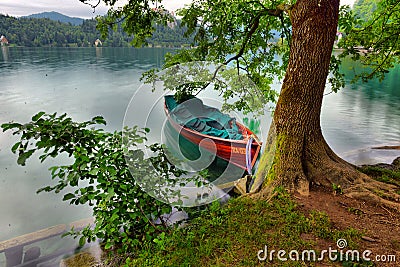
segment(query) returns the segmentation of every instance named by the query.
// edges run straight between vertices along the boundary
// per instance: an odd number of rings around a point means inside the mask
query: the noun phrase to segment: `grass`
[[[321,212],[312,212],[306,216],[301,213],[294,202],[286,192],[282,191],[270,203],[262,200],[256,201],[246,198],[240,198],[234,199],[221,208],[217,202],[211,205],[196,218],[192,220],[185,227],[173,229],[170,233],[164,233],[151,242],[146,243],[142,249],[133,254],[125,260],[125,266],[255,266],[266,263],[260,262],[257,256],[258,251],[268,247],[268,251],[281,249],[287,251],[296,250],[300,251],[314,249],[328,249],[328,247],[319,248],[315,240],[322,239],[329,243],[332,249],[336,249],[336,239],[343,238],[347,240],[349,248],[355,249],[361,234],[353,229],[339,231],[333,227],[327,215]],[[280,261],[276,258],[273,262],[268,262],[268,266],[314,266],[315,263],[295,261]]]
[[[387,169],[377,166],[365,166],[359,168],[360,171],[370,176],[371,177],[376,180],[387,184],[391,184],[397,186],[399,189],[395,190],[396,194],[400,195],[400,174],[400,170],[395,170]],[[374,192],[379,196],[385,198],[385,196],[383,192],[377,191],[378,192]]]
[[[383,168],[376,166],[366,166],[359,168],[360,171],[370,176],[376,180],[382,182],[400,187],[400,170],[396,170],[398,171]]]

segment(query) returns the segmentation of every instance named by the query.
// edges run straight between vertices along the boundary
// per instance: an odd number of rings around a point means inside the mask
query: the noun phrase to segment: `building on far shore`
[[[0,40],[1,47],[2,46],[10,44],[9,43],[7,39],[4,35],[1,35]]]
[[[157,8],[152,8],[152,10],[159,13],[163,15],[170,16],[168,17],[172,18],[172,21],[168,21],[167,24],[168,27],[172,29],[174,29],[177,25],[177,21],[175,15],[175,13],[163,8],[159,8],[155,7]]]
[[[335,46],[336,49],[338,46],[339,41],[343,38],[343,33],[338,31],[337,31],[336,35],[336,39],[334,44]]]
[[[94,42],[94,44],[96,47],[101,46],[102,46],[102,42],[98,39]]]

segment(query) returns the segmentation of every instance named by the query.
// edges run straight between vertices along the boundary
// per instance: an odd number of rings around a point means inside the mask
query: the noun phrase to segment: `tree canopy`
[[[346,49],[342,56],[352,55],[353,59],[361,61],[365,66],[371,67],[357,76],[363,78],[365,81],[372,78],[384,79],[385,75],[394,65],[399,63],[400,49],[400,0],[389,0],[375,1],[371,1],[359,1],[355,3],[354,12],[351,14],[353,22],[346,28],[345,32],[347,36],[343,40],[342,47]],[[366,12],[367,8],[372,8],[372,11]],[[374,8],[370,6],[376,6],[376,10],[372,12]]]
[[[195,49],[183,50],[173,57],[167,58],[166,66],[193,60],[208,60],[216,62],[234,64],[239,68],[246,71],[253,81],[262,89],[266,100],[276,100],[276,94],[269,89],[275,78],[282,79],[285,73],[288,60],[292,27],[290,17],[290,11],[296,1],[258,1],[236,0],[232,1],[222,0],[211,1],[197,0],[188,5],[177,13],[182,17],[182,25],[187,27],[186,35],[194,35]],[[399,0],[358,0],[354,5],[354,9],[345,6],[340,9],[339,27],[346,37],[341,41],[341,46],[345,51],[342,56],[352,55],[355,60],[361,60],[364,64],[375,68],[371,73],[362,73],[359,77],[369,78],[378,77],[383,78],[384,73],[398,61],[399,11]],[[106,18],[98,18],[99,24],[98,28],[105,34],[109,33],[109,28],[115,28],[116,22],[122,22],[122,27],[124,31],[134,36],[134,45],[142,45],[154,32],[157,25],[166,25],[172,18],[162,5],[162,1],[132,0],[127,4],[121,7],[113,7],[119,4],[119,0],[103,0],[111,7]],[[339,71],[339,58],[332,57],[330,69],[334,75],[327,79],[335,92],[344,85],[343,78]],[[360,54],[354,47],[362,47],[367,49],[374,50],[379,53]],[[79,0],[90,5],[90,0]]]

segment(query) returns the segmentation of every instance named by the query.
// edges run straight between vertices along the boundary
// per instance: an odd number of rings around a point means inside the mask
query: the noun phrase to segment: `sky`
[[[0,0],[0,14],[5,14],[17,17],[44,12],[55,11],[72,17],[91,18],[100,15],[104,15],[108,9],[103,3],[94,10],[88,5],[83,4],[78,0]],[[173,11],[184,6],[185,2],[190,4],[191,0],[163,0],[162,4],[169,10]],[[127,0],[119,0],[118,2],[122,3],[127,2]],[[93,4],[97,3],[97,0],[90,0]]]
[[[72,17],[91,18],[100,15],[104,15],[108,8],[103,4],[94,10],[89,6],[82,3],[77,0],[0,0],[0,14],[6,14],[18,17],[48,11],[55,11]],[[173,11],[184,6],[184,4],[190,3],[192,0],[163,0],[162,4],[169,10]],[[341,4],[353,5],[354,0],[341,0]],[[122,3],[128,0],[118,0]],[[92,0],[93,3],[97,3],[97,0]]]

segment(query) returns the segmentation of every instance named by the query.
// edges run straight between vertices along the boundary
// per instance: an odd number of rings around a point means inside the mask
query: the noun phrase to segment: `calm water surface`
[[[108,123],[106,130],[120,130],[126,108],[132,95],[141,83],[139,79],[143,71],[162,65],[163,54],[171,50],[163,49],[106,48],[81,48],[77,49],[51,48],[30,49],[24,48],[2,48],[0,55],[0,123],[12,121],[26,122],[39,111],[67,113],[76,120],[87,120],[97,115],[103,115]],[[398,151],[370,151],[370,146],[400,144],[400,67],[397,66],[382,84],[375,81],[366,84],[360,83],[349,85],[338,93],[327,95],[324,100],[322,114],[322,129],[329,143],[338,154],[355,163],[370,163],[376,161],[389,161],[400,154]],[[16,156],[9,151],[16,138],[7,133],[0,132],[0,241],[58,224],[62,224],[92,216],[89,207],[70,206],[61,201],[62,196],[51,193],[35,194],[38,188],[49,184],[50,176],[47,170],[49,166],[60,163],[54,161],[42,165],[35,159],[29,159],[25,168],[16,165]],[[351,63],[344,63],[344,70],[351,74]]]
[[[74,119],[79,121],[88,120],[97,115],[103,115],[107,122],[106,129],[112,131],[121,129],[125,110],[134,92],[141,84],[139,79],[143,71],[160,66],[165,53],[171,50],[161,49],[127,49],[121,48],[107,49],[103,48],[73,49],[61,49],[53,48],[49,49],[7,48],[2,47],[0,54],[0,80],[2,85],[0,89],[0,124],[11,121],[26,122],[30,120],[33,115],[42,110],[51,113],[67,113]],[[67,223],[85,218],[91,217],[91,211],[89,207],[71,206],[61,200],[63,196],[52,193],[35,194],[36,190],[52,182],[47,168],[61,163],[56,161],[40,164],[38,160],[33,158],[27,161],[26,167],[16,166],[16,156],[10,152],[10,147],[17,139],[8,132],[4,133],[0,130],[0,241],[55,225]],[[56,249],[62,245],[52,242],[52,249]],[[0,252],[0,267],[4,256]]]
[[[371,147],[383,145],[400,145],[400,65],[398,65],[388,73],[385,80],[381,83],[376,80],[365,83],[359,82],[355,84],[350,83],[353,73],[353,67],[360,67],[355,66],[353,62],[344,62],[342,66],[347,78],[347,86],[336,94],[330,94],[325,97],[323,102],[322,117],[321,123],[324,134],[328,142],[335,151],[346,159],[356,164],[384,162],[391,162],[395,157],[400,155],[400,151],[394,151],[370,150]]]

